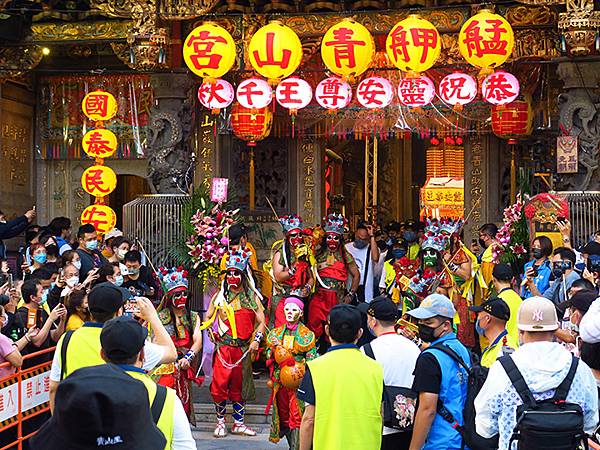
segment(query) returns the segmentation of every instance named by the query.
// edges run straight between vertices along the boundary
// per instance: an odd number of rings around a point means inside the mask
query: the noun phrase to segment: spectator
[[[553,245],[551,240],[545,236],[539,236],[532,241],[531,248],[531,252],[532,260],[525,264],[524,268],[523,281],[521,292],[521,297],[524,299],[531,297],[532,295],[529,285],[531,283],[535,284],[538,292],[543,292],[550,287],[550,279],[552,272],[552,268],[549,259],[553,251]]]
[[[115,264],[123,264],[125,256],[131,249],[131,242],[122,236],[116,237],[111,240],[110,246],[112,254],[109,258],[107,258],[110,263]]]
[[[79,370],[61,384],[56,396],[57,407],[53,416],[31,440],[31,448],[38,450],[62,450],[71,449],[114,448],[132,450],[165,450],[166,439],[155,424],[151,414],[147,391],[143,383],[134,379],[113,364],[102,366],[85,368]]]
[[[52,220],[48,226],[49,230],[55,238],[57,242],[59,255],[62,256],[65,252],[73,250],[70,244],[72,236],[72,227],[71,220],[66,217],[57,217]]]
[[[39,280],[28,280],[22,285],[21,292],[24,303],[22,307],[18,308],[15,314],[15,321],[20,324],[25,331],[18,338],[22,338],[26,331],[36,327],[40,331],[32,338],[32,342],[27,345],[24,350],[24,354],[29,354],[52,347],[52,342],[57,342],[64,331],[67,311],[63,304],[58,304],[49,314],[40,306],[43,298],[43,288]],[[32,367],[47,361],[49,354],[36,357],[27,361],[27,367]],[[54,325],[56,321],[59,321],[58,327]]]
[[[56,265],[52,263],[53,264],[48,264],[36,271],[32,276],[27,278],[31,280],[36,279],[42,286],[42,297],[40,305],[48,315],[51,310],[59,302],[55,302],[51,306],[49,302],[50,296],[50,292],[57,289],[60,293],[60,289],[56,288],[56,283],[58,276],[58,271]],[[24,299],[19,303],[19,307],[23,306]]]
[[[418,240],[418,232],[417,234],[418,224],[413,220],[409,220],[401,224],[402,230],[402,235],[403,239],[407,242],[408,246],[408,251],[407,255],[410,260],[416,260],[420,251],[420,246]]]
[[[40,238],[40,243],[44,245],[46,249],[47,257],[47,262],[51,263],[55,263],[60,264],[59,257],[59,253],[58,242],[55,237],[50,234],[47,234]]]
[[[196,446],[183,405],[172,388],[158,387],[142,368],[144,356],[143,349],[149,331],[133,319],[121,316],[110,320],[104,325],[100,337],[102,348],[102,357],[108,363],[116,365],[135,379],[140,380],[145,386],[148,392],[150,404],[153,405],[160,388],[166,390],[166,396],[162,410],[159,416],[154,419],[167,441],[165,449],[170,450],[195,450]]]
[[[481,273],[487,286],[491,286],[492,282],[492,273],[494,266],[494,259],[493,250],[495,245],[498,228],[494,223],[488,223],[480,227],[478,233],[478,242],[483,251],[484,252],[480,255],[481,267]],[[488,290],[484,288],[483,297],[485,300],[488,295]]]
[[[476,329],[478,334],[486,337],[490,343],[487,347],[482,350],[481,363],[482,367],[489,367],[500,357],[513,352],[518,346],[518,339],[510,335],[507,330],[507,324],[510,319],[512,314],[510,309],[506,302],[500,298],[493,298],[486,301],[479,306],[473,306],[468,309],[477,313]]]
[[[96,284],[106,282],[110,282],[118,287],[122,286],[124,282],[124,278],[121,273],[121,271],[118,264],[114,264],[108,263],[101,267],[98,273],[98,278],[95,283]]]
[[[418,408],[416,413],[410,450],[457,450],[462,449],[462,439],[457,430],[438,413],[438,404],[442,404],[459,423],[463,423],[463,411],[467,395],[467,382],[468,376],[465,370],[455,359],[443,352],[435,349],[442,345],[448,347],[458,355],[466,365],[470,366],[470,356],[468,351],[458,340],[453,330],[453,321],[456,311],[451,301],[445,295],[433,294],[424,299],[419,307],[407,313],[419,321],[419,337],[424,342],[423,347],[427,346],[417,360],[414,376],[413,390],[418,393]]]
[[[567,300],[567,293],[574,281],[581,277],[574,271],[576,259],[575,253],[572,249],[564,247],[559,247],[554,251],[554,255],[552,259],[552,273],[554,280],[549,288],[541,294],[534,285],[530,284],[529,286],[532,293],[537,296],[542,296],[551,300],[556,306]]]
[[[47,251],[45,246],[41,243],[37,243],[30,246],[30,252],[32,260],[32,264],[27,271],[30,274],[42,267],[47,261]]]
[[[346,244],[346,249],[353,257],[358,267],[361,279],[357,293],[359,302],[365,302],[369,303],[373,298],[374,292],[374,286],[375,266],[379,264],[380,252],[375,239],[374,234],[373,226],[361,221],[357,226],[354,242]],[[352,282],[349,278],[348,283]]]
[[[394,264],[406,255],[408,250],[408,244],[401,238],[392,238],[390,248],[387,252],[381,276],[378,287],[381,295],[385,295],[390,298],[392,298],[393,289],[396,287],[396,271],[394,268]]]
[[[114,252],[112,243],[115,239],[119,237],[123,237],[123,232],[116,228],[112,228],[114,229],[108,231],[104,236],[104,240],[103,244],[102,255],[108,260],[114,256]]]
[[[156,282],[152,275],[151,271],[146,266],[141,264],[141,253],[137,250],[132,250],[127,253],[125,257],[124,262],[127,271],[124,278],[123,287],[132,291],[135,295],[148,297],[152,300],[155,300],[156,292],[155,286]]]
[[[0,259],[6,259],[6,247],[3,240],[15,237],[25,231],[28,226],[36,216],[35,206],[34,209],[28,211],[22,216],[20,216],[13,220],[7,222],[5,213],[0,210]]]
[[[67,309],[68,315],[66,326],[66,331],[75,330],[80,328],[87,322],[91,320],[88,303],[88,297],[87,290],[83,289],[75,289],[69,293],[65,300],[65,305]]]
[[[330,339],[332,346],[326,354],[307,363],[306,373],[298,390],[298,399],[306,403],[300,430],[300,450],[345,450],[349,449],[376,450],[380,448],[382,427],[381,406],[383,390],[383,371],[380,364],[362,354],[355,345],[362,333],[360,312],[354,306],[342,304],[334,306],[331,310],[325,331]]]
[[[398,306],[391,300],[384,297],[377,297],[369,304],[359,304],[359,310],[367,315],[367,322],[369,330],[378,337],[361,348],[362,352],[379,362],[383,368],[384,386],[402,387],[408,389],[412,387],[414,379],[413,374],[416,362],[420,354],[419,348],[411,341],[395,332],[395,327],[398,316]],[[405,450],[409,448],[412,433],[404,432],[384,426],[381,450]]]
[[[516,293],[512,287],[512,283],[514,276],[513,271],[510,265],[501,263],[494,266],[492,273],[493,286],[497,296],[507,304],[510,310],[510,318],[507,323],[506,328],[512,342],[518,343],[518,331],[516,321],[519,306],[522,302],[521,297]]]
[[[598,390],[598,395],[600,398],[600,344],[590,344],[582,341],[580,352],[581,359],[589,366],[595,379]]]
[[[69,251],[65,252],[62,256],[63,267],[68,264],[72,264],[73,265],[79,270],[81,270],[81,260],[78,253],[77,252],[73,250],[74,251]]]
[[[32,328],[23,335],[23,337],[14,342],[8,337],[3,334],[0,334],[0,365],[6,362],[10,363],[10,367],[4,367],[0,368],[0,380],[14,373],[16,369],[20,368],[23,363],[23,357],[20,352],[32,341],[32,337],[36,335],[39,330],[36,328]],[[0,327],[4,327],[8,321],[8,317],[3,306],[0,306]]]
[[[579,290],[573,294],[567,303],[568,307],[565,311],[560,329],[556,330],[555,335],[563,344],[568,350],[576,356],[579,356],[580,345],[579,332],[579,327],[582,318],[588,311],[591,305],[598,297],[597,292],[585,290]]]
[[[122,314],[124,302],[129,296],[128,292],[108,283],[94,286],[88,297],[88,306],[91,316],[91,322],[87,322],[79,329],[65,335],[58,343],[52,363],[50,378],[50,404],[52,409],[55,393],[60,381],[77,369],[104,363],[100,355],[100,333],[103,324],[112,318]],[[176,349],[169,335],[162,324],[151,302],[147,299],[141,297],[136,300],[140,312],[135,315],[149,324],[155,334],[155,343],[147,343],[144,348],[144,369],[149,371],[160,364],[168,364],[174,362],[177,357]],[[63,362],[63,352],[66,358]]]
[[[554,334],[558,327],[558,321],[555,305],[548,299],[541,297],[533,297],[523,302],[518,312],[517,323],[522,344],[509,358],[513,361],[536,400],[552,398],[557,387],[566,377],[572,363],[572,355],[560,344],[553,342]],[[485,438],[491,438],[499,433],[499,450],[509,450],[509,442],[516,426],[517,408],[522,401],[500,362],[495,362],[490,369],[487,379],[475,400],[476,418],[476,429],[478,434]],[[591,371],[585,363],[579,362],[572,385],[566,398],[566,402],[579,404],[584,412],[585,431],[591,433],[598,422],[598,394],[595,380]]]
[[[79,256],[81,261],[80,276],[80,282],[83,282],[87,277],[90,271],[101,266],[107,262],[98,249],[98,237],[95,228],[90,224],[85,224],[80,227],[77,234],[79,245],[76,251]]]

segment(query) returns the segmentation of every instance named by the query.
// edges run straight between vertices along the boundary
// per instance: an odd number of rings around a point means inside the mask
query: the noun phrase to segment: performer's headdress
[[[422,250],[431,249],[441,252],[446,248],[448,242],[446,237],[440,234],[434,234],[430,232],[424,236],[424,239],[421,245]]]
[[[450,235],[458,233],[461,228],[463,224],[463,219],[444,218],[440,220],[440,232]]]
[[[180,290],[187,289],[189,285],[188,278],[188,272],[181,267],[168,269],[169,268],[161,267],[158,274],[166,293],[168,293],[177,289]]]
[[[440,231],[440,224],[438,219],[432,218],[428,218],[426,223],[425,230],[424,230],[426,234],[431,234],[435,235],[439,233]]]
[[[324,229],[326,233],[335,233],[341,235],[343,234],[347,221],[341,214],[329,214],[325,219],[324,225]]]
[[[247,249],[236,249],[228,255],[226,263],[226,269],[236,269],[245,274],[251,254],[251,252]]]
[[[285,234],[289,234],[291,232],[295,230],[302,230],[303,222],[301,218],[297,215],[287,215],[289,216],[284,216],[279,219],[281,225]]]
[[[291,296],[288,297],[284,299],[284,306],[285,306],[290,303],[294,303],[295,304],[302,310],[304,310],[304,303],[299,297],[291,295]]]

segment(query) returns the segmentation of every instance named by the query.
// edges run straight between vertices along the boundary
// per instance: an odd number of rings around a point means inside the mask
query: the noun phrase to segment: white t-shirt
[[[144,362],[142,367],[145,371],[149,371],[159,365],[164,356],[165,351],[162,346],[147,341],[144,346]],[[51,367],[50,380],[56,382],[60,382],[61,380],[62,367],[60,359],[60,352],[55,352],[54,355]]]
[[[384,334],[375,339],[370,343],[376,360],[383,366],[384,384],[390,386],[404,387],[410,389],[412,386],[414,377],[413,374],[417,359],[421,353],[416,344],[403,336],[395,334]],[[400,431],[384,426],[383,435],[394,433]],[[361,348],[364,354],[364,347]]]
[[[189,422],[181,401],[177,396],[175,396],[173,420],[173,433],[172,437],[171,450],[196,450],[197,448],[195,440],[193,438]]]
[[[353,257],[358,268],[360,276],[360,281],[359,285],[362,285],[363,281],[365,278],[364,270],[366,266],[367,254],[369,255],[368,272],[366,278],[364,287],[365,289],[365,302],[370,303],[373,298],[374,265],[375,264],[372,260],[371,253],[369,252],[370,244],[363,249],[359,249],[355,247],[353,242],[351,242],[346,244],[346,249]],[[348,281],[348,286],[351,286],[352,280],[350,275]]]

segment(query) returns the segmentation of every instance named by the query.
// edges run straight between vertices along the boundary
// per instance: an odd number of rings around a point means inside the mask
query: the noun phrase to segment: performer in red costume
[[[233,415],[234,423],[231,433],[247,436],[255,436],[256,432],[244,424],[245,402],[254,399],[255,393],[252,372],[252,359],[258,350],[265,331],[265,317],[259,294],[248,281],[247,268],[251,254],[248,249],[238,249],[231,253],[226,263],[226,276],[221,289],[212,299],[207,312],[207,320],[203,325],[204,329],[217,320],[217,332],[209,332],[215,345],[213,368],[213,377],[210,389],[215,405],[217,420],[214,436],[218,438],[226,437],[227,433],[225,422],[226,404],[229,399],[233,404]]]
[[[280,243],[274,244],[274,251],[271,262],[272,270],[272,276],[274,280],[273,295],[270,302],[269,313],[269,329],[283,325],[286,321],[284,312],[282,299],[289,297],[294,290],[295,295],[307,300],[312,292],[314,281],[311,265],[312,249],[304,241],[302,225],[302,219],[296,215],[280,217],[280,223],[285,234],[285,239]]]
[[[311,300],[308,315],[307,326],[314,333],[317,340],[324,334],[324,325],[332,307],[340,303],[350,303],[358,288],[360,281],[360,276],[358,268],[351,254],[347,252],[343,243],[343,236],[346,220],[342,215],[330,214],[325,220],[324,224],[325,236],[325,242],[316,256],[317,272],[317,291]],[[352,275],[352,284],[349,290],[345,290],[349,274]]]

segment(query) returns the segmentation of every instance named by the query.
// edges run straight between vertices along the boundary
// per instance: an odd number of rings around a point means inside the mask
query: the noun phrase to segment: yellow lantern
[[[459,48],[460,52],[467,62],[476,67],[480,68],[480,76],[486,76],[493,72],[493,69],[503,64],[511,56],[514,46],[514,34],[511,25],[501,16],[490,11],[484,9],[466,21],[462,27],[459,36]]]
[[[324,63],[329,70],[345,80],[349,80],[365,72],[369,67],[372,61],[375,51],[375,46],[373,38],[367,28],[351,19],[347,18],[328,29],[322,40],[321,47],[321,55]]]
[[[102,91],[94,91],[86,94],[82,102],[82,109],[84,113],[90,120],[97,121],[106,121],[111,119],[117,114],[117,103],[115,97],[110,93]]]
[[[435,26],[430,22],[416,15],[410,15],[405,19],[397,23],[392,29],[388,35],[386,41],[386,48],[387,54],[391,62],[399,69],[408,73],[408,77],[417,78],[420,72],[424,72],[433,66],[439,57],[441,50],[441,38]]]
[[[193,29],[186,38],[183,47],[183,57],[186,64],[193,73],[211,83],[216,79],[221,77],[227,73],[232,67],[235,61],[236,55],[236,46],[233,39],[227,30],[213,23],[208,22]]]
[[[282,79],[290,76],[298,67],[301,61],[303,53],[301,41],[295,32],[290,28],[277,21],[273,21],[261,28],[252,36],[248,48],[248,57],[250,62],[257,73],[268,79],[270,84],[275,85]]]
[[[95,165],[88,168],[82,173],[81,184],[84,190],[89,194],[98,197],[103,197],[113,192],[116,187],[117,179],[115,172],[110,167],[101,165]]]
[[[107,158],[113,155],[117,149],[118,143],[116,135],[108,129],[94,129],[87,132],[84,136],[82,142],[82,147],[86,154],[96,159],[102,159]]]
[[[80,220],[81,224],[92,224],[99,234],[104,234],[115,227],[116,223],[116,213],[108,206],[100,204],[93,204],[84,209],[81,215]]]

